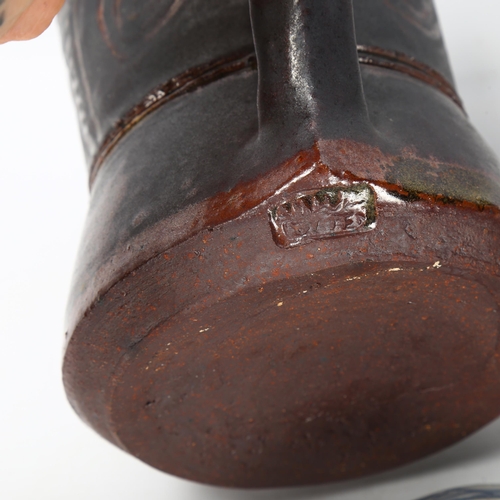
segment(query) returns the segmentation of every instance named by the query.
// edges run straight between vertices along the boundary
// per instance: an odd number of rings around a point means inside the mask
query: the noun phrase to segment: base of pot
[[[313,484],[362,476],[405,464],[451,445],[494,419],[500,412],[499,348],[498,343],[500,282],[497,276],[498,214],[452,206],[430,206],[424,202],[387,205],[378,202],[376,229],[355,235],[322,240],[284,249],[273,240],[267,204],[212,230],[206,230],[148,261],[118,282],[82,317],[69,342],[64,366],[66,391],[77,412],[103,436],[155,468],[189,479],[216,485],[240,487],[270,487]]]
[[[497,367],[498,312],[493,297],[483,285],[422,266],[395,267],[391,264],[358,269],[333,269],[248,290],[205,308],[189,308],[154,330],[130,351],[122,362],[111,398],[111,416],[119,439],[127,450],[158,469],[205,482],[243,487],[262,487],[317,483],[358,476],[406,463],[457,441],[484,423],[484,404],[500,406],[500,386]]]

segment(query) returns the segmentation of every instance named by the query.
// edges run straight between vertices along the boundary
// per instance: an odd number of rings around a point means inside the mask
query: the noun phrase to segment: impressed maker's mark
[[[313,191],[302,192],[291,195],[280,204],[269,211],[271,225],[275,242],[281,247],[288,248],[322,239],[364,232],[372,230],[375,226],[376,221],[375,194],[373,190],[368,184],[361,183],[347,186],[336,186]]]

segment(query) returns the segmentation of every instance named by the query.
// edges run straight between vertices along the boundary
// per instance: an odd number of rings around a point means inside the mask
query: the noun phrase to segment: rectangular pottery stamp
[[[374,190],[367,183],[360,183],[345,186],[343,185],[292,194],[285,199],[277,206],[269,210],[269,214],[273,237],[277,245],[284,248],[289,248],[323,239],[361,233],[372,230],[376,224],[376,198]]]

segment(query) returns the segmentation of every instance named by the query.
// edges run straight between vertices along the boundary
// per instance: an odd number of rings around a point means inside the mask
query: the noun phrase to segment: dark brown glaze
[[[156,468],[197,481],[226,486],[259,487],[311,484],[371,474],[424,457],[467,436],[500,414],[500,379],[498,375],[500,174],[498,162],[467,120],[456,95],[431,0],[389,0],[249,0],[209,0],[159,1],[142,10],[134,0],[70,0],[62,20],[89,162],[98,154],[87,221],[68,308],[68,332],[64,368],[64,386],[77,413],[104,437]]]
[[[82,136],[89,166],[99,147],[115,123],[139,102],[152,88],[181,74],[187,70],[253,47],[253,39],[247,0],[186,0],[182,2],[169,0],[148,1],[124,0],[68,0],[59,17],[63,35],[64,45],[72,79],[72,87],[79,112]],[[406,54],[434,69],[454,84],[435,12],[431,0],[353,0],[357,42],[361,45],[373,46]]]
[[[463,104],[455,89],[440,73],[423,63],[414,58],[398,52],[385,50],[378,47],[358,46],[358,54],[360,52],[359,63],[377,66],[405,73],[426,83],[435,87],[453,100],[459,106],[463,109]]]
[[[243,70],[256,69],[256,62],[254,52],[238,53],[186,71],[163,84],[157,86],[148,93],[141,102],[134,106],[124,117],[119,119],[105,138],[93,160],[90,171],[89,184],[92,185],[99,169],[108,155],[124,135],[151,113],[163,105],[190,92],[193,92],[205,86],[229,75]]]
[[[431,205],[444,206],[451,205],[477,212],[485,211],[496,214],[500,203],[500,194],[493,189],[489,193],[487,188],[496,186],[500,181],[496,176],[477,176],[466,170],[469,182],[463,182],[465,176],[461,167],[457,165],[430,164],[411,155],[407,157],[385,155],[378,149],[351,141],[339,141],[334,143],[324,143],[300,154],[256,179],[240,183],[232,189],[192,205],[186,210],[163,219],[144,230],[128,236],[125,245],[118,245],[104,253],[92,238],[84,249],[88,264],[75,277],[76,282],[83,282],[87,285],[83,288],[75,286],[70,301],[68,324],[71,332],[79,319],[92,304],[96,297],[102,296],[120,279],[142,263],[168,249],[181,243],[207,228],[212,229],[231,220],[235,220],[263,204],[278,192],[286,193],[295,186],[307,182],[306,189],[323,189],[345,183],[349,185],[363,183],[379,188],[394,200],[409,203],[425,201]],[[413,163],[427,169],[430,180],[441,179],[437,186],[429,182],[422,187],[405,182],[404,178],[394,178],[394,172],[405,173],[401,165]],[[91,229],[96,233],[97,220],[92,220]],[[328,168],[323,161],[329,161],[335,168]],[[481,188],[482,198],[478,198],[477,185]],[[108,232],[108,226],[103,226],[103,233]],[[436,177],[436,171],[441,172],[441,177]],[[101,217],[101,209],[95,214]],[[384,176],[388,172],[389,182]]]
[[[234,73],[244,70],[256,70],[257,66],[254,52],[238,53],[189,70],[154,88],[136,105],[123,117],[118,120],[105,138],[91,164],[89,182],[91,187],[99,170],[106,158],[124,135],[151,113],[170,101]],[[358,46],[359,63],[383,68],[401,72],[435,87],[449,97],[459,106],[463,109],[462,102],[451,84],[441,74],[424,64],[403,54],[374,47]]]

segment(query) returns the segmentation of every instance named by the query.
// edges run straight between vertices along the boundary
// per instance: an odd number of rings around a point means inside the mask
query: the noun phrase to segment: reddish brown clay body
[[[500,414],[499,344],[500,182],[498,163],[468,121],[454,88],[431,0],[250,0],[210,0],[144,2],[71,0],[61,18],[91,172],[91,204],[69,308],[64,378],[69,399],[81,417],[111,442],[157,468],[182,477],[217,485],[259,487],[311,484],[371,474],[418,459],[462,439]]]

